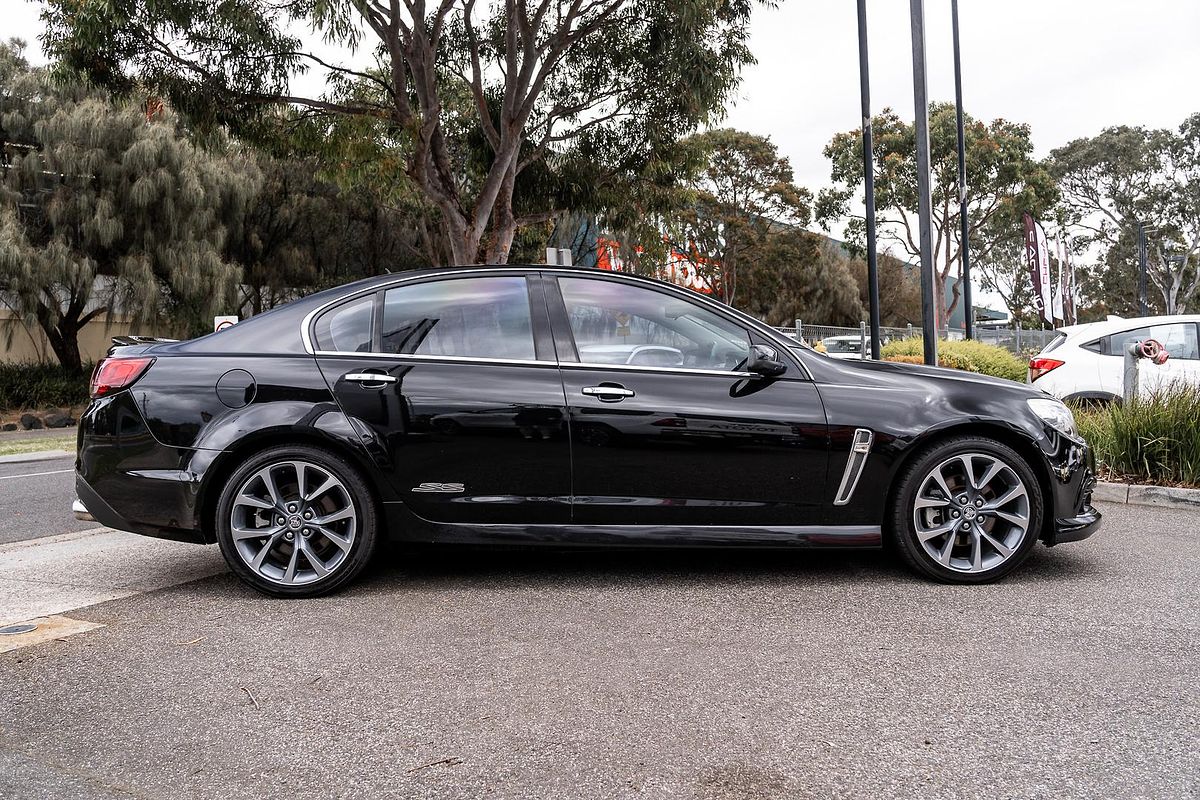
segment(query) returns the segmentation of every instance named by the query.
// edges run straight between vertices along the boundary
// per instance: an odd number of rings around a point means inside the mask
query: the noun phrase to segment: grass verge
[[[50,435],[27,438],[14,439],[10,441],[6,440],[5,434],[0,434],[0,456],[34,453],[45,451],[62,450],[74,453],[76,446],[76,430],[72,428],[61,435]]]
[[[1093,448],[1103,479],[1174,486],[1200,487],[1200,387],[1177,386],[1127,404],[1114,403],[1100,409],[1076,408],[1075,413],[1080,432]]]

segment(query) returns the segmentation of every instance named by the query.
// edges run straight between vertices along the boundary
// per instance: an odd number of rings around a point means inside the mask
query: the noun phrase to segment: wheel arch
[[[930,446],[955,437],[970,435],[992,439],[1013,449],[1024,459],[1036,477],[1043,499],[1043,516],[1038,538],[1043,539],[1053,531],[1054,515],[1051,510],[1053,494],[1051,475],[1048,467],[1036,443],[1028,434],[1009,424],[992,420],[973,420],[952,423],[926,432],[911,443],[894,465],[889,485],[885,510],[885,520],[891,520],[899,489],[897,478],[909,464]],[[885,536],[890,537],[896,535],[885,525]]]
[[[359,471],[369,491],[379,519],[383,519],[383,505],[376,479],[366,454],[354,445],[313,428],[283,426],[255,432],[241,439],[213,459],[203,474],[196,502],[196,523],[206,542],[214,542],[216,508],[228,477],[253,454],[276,446],[305,445],[323,449],[343,458]]]

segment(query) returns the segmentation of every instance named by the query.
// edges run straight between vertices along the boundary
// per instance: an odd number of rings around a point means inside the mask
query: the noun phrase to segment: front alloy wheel
[[[918,571],[949,582],[981,582],[997,578],[1013,569],[1028,555],[1037,539],[1043,502],[1036,479],[1022,457],[1005,445],[991,440],[964,437],[937,445],[927,451],[902,475],[898,498],[896,529],[902,554]]]
[[[254,459],[238,469],[226,484],[218,510],[218,538],[223,554],[235,573],[260,591],[283,596],[307,596],[328,592],[352,578],[364,566],[373,548],[375,520],[370,498],[358,474],[338,456],[315,448],[279,448]]]

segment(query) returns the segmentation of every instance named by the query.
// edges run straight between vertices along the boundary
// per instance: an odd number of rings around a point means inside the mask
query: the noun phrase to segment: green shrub
[[[57,365],[25,364],[0,364],[0,410],[40,409],[77,406],[87,401],[90,370],[90,365],[80,373]]]
[[[1026,379],[1026,363],[1004,348],[971,340],[948,340],[938,342],[939,365],[1021,382]],[[919,338],[891,341],[882,348],[881,355],[886,360],[907,360],[915,356],[922,360],[915,363],[923,363],[923,341]]]
[[[1102,408],[1077,408],[1075,412],[1080,431],[1091,446],[1102,469],[1112,478],[1163,484],[1200,486],[1200,388],[1178,386],[1126,404],[1114,403]]]

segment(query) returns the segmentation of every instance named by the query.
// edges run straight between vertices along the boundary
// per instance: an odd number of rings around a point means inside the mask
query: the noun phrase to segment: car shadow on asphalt
[[[495,581],[540,586],[567,582],[612,583],[672,582],[682,584],[746,581],[784,582],[929,583],[905,567],[899,556],[888,550],[859,551],[754,549],[631,549],[627,550],[487,549],[465,547],[397,548],[383,549],[359,582],[377,584],[409,581],[424,584]],[[1103,572],[1103,562],[1093,556],[1038,546],[1027,561],[1002,582],[1024,584],[1085,580]]]

